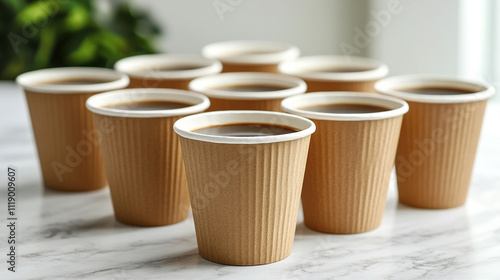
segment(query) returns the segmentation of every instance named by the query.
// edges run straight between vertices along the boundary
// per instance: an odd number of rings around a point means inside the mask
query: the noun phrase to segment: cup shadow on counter
[[[306,226],[304,221],[301,222],[296,225],[296,235],[307,236],[318,236],[327,234],[328,233],[323,233],[312,229]]]
[[[426,209],[409,206],[400,202],[398,202],[394,212],[393,223],[394,223],[393,230],[395,238],[403,233],[412,233],[415,237],[420,233],[424,233],[425,236],[435,235],[437,236],[442,235],[459,234],[463,241],[470,241],[470,232],[471,228],[467,211],[467,205],[463,205],[455,208],[443,209]]]
[[[116,220],[113,212],[108,209],[103,209],[93,210],[93,214],[100,213],[97,215],[86,215],[85,211],[95,206],[108,204],[111,208],[111,201],[105,189],[101,190],[78,193],[64,192],[56,191],[44,188],[42,191],[41,216],[44,226],[40,228],[37,234],[45,240],[52,239],[65,239],[70,238],[77,239],[84,236],[89,237],[97,235],[109,237],[119,232],[126,232],[130,233],[138,231],[153,229],[159,229],[167,231],[171,230],[175,230],[176,225],[180,226],[184,223],[193,223],[190,218],[175,224],[158,227],[143,227],[124,224]],[[197,246],[196,239],[186,241],[191,238],[181,238],[182,246],[181,250],[174,252],[168,249],[169,247],[168,242],[160,247],[167,252],[164,256],[153,259],[147,255],[137,265],[142,268],[146,267],[166,269],[172,268],[179,269],[186,269],[194,266],[217,267],[217,268],[225,266],[206,260],[199,255]],[[81,205],[70,198],[76,196],[87,196],[87,199],[80,199]],[[140,240],[129,245],[133,247],[147,246],[149,244],[142,244]],[[162,243],[162,238],[158,237],[158,242]],[[157,241],[150,240],[153,244]],[[53,207],[57,205],[60,207]]]
[[[58,235],[65,236],[78,235],[92,231],[110,231],[118,229],[135,228],[119,222],[115,219],[111,205],[109,194],[106,189],[101,189],[92,191],[75,193],[71,192],[64,192],[43,188],[41,199],[41,218],[44,223],[44,232],[50,237]]]
[[[219,268],[228,267],[228,265],[219,264],[205,259],[199,255],[197,247],[195,248],[178,253],[174,256],[169,256],[157,260],[149,261],[141,266],[143,268],[160,268],[166,271],[192,269],[193,267],[204,268]]]

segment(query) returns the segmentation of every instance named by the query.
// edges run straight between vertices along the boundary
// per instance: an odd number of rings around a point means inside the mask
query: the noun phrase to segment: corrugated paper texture
[[[96,93],[71,93],[65,94],[61,93],[53,94],[26,91],[26,97],[29,108],[35,138],[45,187],[52,189],[64,191],[87,191],[102,188],[107,185],[102,160],[91,114],[85,107],[86,99]]]
[[[148,77],[143,77],[128,75],[130,79],[130,85],[126,88],[169,88],[176,89],[189,90],[188,86],[190,81],[194,79],[164,79],[153,77],[154,76]]]
[[[106,172],[109,182],[112,200],[116,218],[123,223],[140,226],[157,226],[177,223],[187,218],[190,206],[187,185],[178,136],[173,130],[173,123],[180,117],[150,118],[125,118],[105,116],[94,114],[94,121],[100,132],[99,135]]]
[[[210,97],[211,106],[208,111],[234,110],[254,110],[273,111],[277,111],[282,112],[281,107],[281,102],[284,98],[278,99],[273,99],[251,100],[238,100],[224,99],[214,98]]]
[[[291,253],[295,231],[303,178],[310,139],[310,136],[301,139],[284,142],[251,145],[235,144],[217,144],[181,138],[182,147],[188,180],[199,251],[200,255],[208,260],[223,264],[238,265],[255,265],[276,262],[286,257]]]
[[[336,81],[329,81],[309,79],[303,79],[307,84],[307,92],[333,91],[345,91],[368,92],[375,92],[374,85],[378,80],[366,81],[354,81],[350,82]]]
[[[314,120],[318,130],[312,137],[302,195],[305,224],[312,229],[322,232],[344,234],[358,233],[373,230],[380,225],[384,210],[391,171],[393,167],[402,120],[402,116],[388,119],[368,121],[336,121]]]
[[[465,203],[469,186],[485,108],[487,100],[469,103],[445,104],[418,103],[409,101],[410,110],[404,117],[396,162],[398,181],[399,198],[400,202],[416,207],[438,209],[456,207]]]
[[[261,72],[278,73],[278,64],[252,64],[234,63],[222,62],[223,68],[222,72],[224,73],[229,72]]]

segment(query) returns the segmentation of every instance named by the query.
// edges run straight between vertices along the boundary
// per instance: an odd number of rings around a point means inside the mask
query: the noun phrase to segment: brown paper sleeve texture
[[[336,121],[314,120],[318,131],[312,136],[310,149],[305,176],[302,197],[305,224],[312,229],[322,232],[344,234],[357,233],[369,231],[378,227],[382,221],[391,171],[393,167],[402,120],[402,116],[388,119],[365,121]]]
[[[234,110],[254,110],[273,111],[277,111],[282,112],[281,107],[281,103],[283,99],[274,99],[252,100],[238,100],[224,99],[214,98],[210,98],[211,105],[208,111]]]
[[[140,226],[157,226],[177,223],[187,218],[190,206],[187,185],[178,136],[173,130],[173,123],[180,117],[150,118],[129,118],[113,117],[94,114],[94,121],[98,130],[104,163],[109,182],[112,200],[116,218],[123,223]]]
[[[230,72],[261,72],[278,73],[278,64],[254,64],[234,63],[222,62],[223,66],[223,70],[222,71],[223,73]]]
[[[408,102],[410,110],[404,117],[396,161],[396,166],[398,181],[399,200],[403,203],[414,207],[438,209],[457,207],[465,203],[468,191],[485,108],[487,100],[468,103],[446,104],[437,104]]]
[[[96,134],[91,114],[85,107],[86,99],[96,93],[70,93],[66,94],[62,93],[55,94],[26,91],[26,95],[43,176],[43,180],[45,187],[56,190],[65,191],[88,191],[103,188],[107,184]]]
[[[189,90],[189,82],[194,79],[164,79],[152,77],[142,77],[130,75],[129,74],[130,82],[127,88],[169,88],[176,89]]]
[[[202,258],[219,263],[234,265],[255,265],[276,262],[286,257],[291,253],[294,236],[310,136],[304,138],[285,142],[250,145],[236,144],[217,144],[193,140],[181,137],[181,141],[189,186],[199,251]]]
[[[333,91],[347,91],[366,92],[375,93],[374,86],[377,80],[367,81],[348,81],[350,82],[342,81],[331,81],[311,79],[303,79],[307,85],[307,92]]]

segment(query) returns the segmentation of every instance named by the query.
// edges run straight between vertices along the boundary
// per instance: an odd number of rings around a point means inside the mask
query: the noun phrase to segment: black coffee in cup
[[[193,132],[210,135],[228,136],[235,137],[247,137],[264,136],[279,135],[297,132],[297,130],[289,127],[276,125],[272,124],[250,123],[233,123],[231,124],[227,124],[207,127],[195,130]]]
[[[246,92],[255,92],[276,91],[288,89],[291,87],[282,86],[278,85],[264,84],[240,84],[236,85],[229,85],[218,87],[214,87],[210,89],[227,91]]]
[[[460,88],[442,87],[416,87],[414,88],[409,88],[399,89],[399,91],[407,92],[412,93],[418,94],[433,95],[449,95],[468,94],[473,93],[476,91],[471,91]]]
[[[378,106],[365,104],[354,104],[346,103],[344,104],[325,104],[309,106],[300,108],[301,110],[305,110],[314,112],[327,113],[353,114],[358,113],[370,113],[381,112],[390,110],[390,109]]]
[[[93,79],[79,78],[74,78],[70,79],[52,80],[41,82],[40,81],[39,85],[65,85],[63,86],[72,85],[83,85],[100,84],[105,83],[112,82],[112,80],[103,79],[99,79],[91,78]]]
[[[187,107],[193,105],[187,103],[170,101],[158,100],[150,100],[146,101],[134,102],[122,103],[114,104],[106,106],[106,108],[114,109],[127,110],[138,110],[136,111],[145,110],[149,111],[154,110],[164,110],[177,109]]]

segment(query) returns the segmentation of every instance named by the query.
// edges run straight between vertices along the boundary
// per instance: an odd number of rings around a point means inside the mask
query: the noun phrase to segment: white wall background
[[[283,41],[295,44],[301,49],[303,55],[324,54],[340,54],[339,43],[352,40],[352,31],[355,26],[361,26],[365,21],[368,1],[362,0],[341,1],[335,0],[318,0],[312,1],[300,0],[136,0],[132,2],[142,8],[149,10],[156,19],[165,29],[165,35],[158,43],[162,50],[170,52],[183,53],[198,53],[203,46],[209,43],[226,40],[255,39]],[[224,12],[222,19],[214,7],[214,3],[220,6],[227,5],[233,10]],[[363,50],[363,54],[367,54],[367,50]]]
[[[284,41],[297,45],[301,50],[303,55],[326,54],[345,54],[345,46],[353,46],[357,48],[355,55],[370,56],[386,62],[389,66],[391,75],[423,73],[470,77],[481,77],[496,85],[500,85],[500,57],[495,50],[500,44],[500,27],[500,4],[493,0],[313,0],[131,0],[137,7],[147,10],[163,26],[165,33],[157,43],[162,51],[176,53],[199,53],[204,45],[217,41],[253,39]],[[358,48],[355,43],[360,30],[366,34],[366,26],[372,28],[367,44]],[[390,13],[390,18],[380,19],[380,15],[389,12],[391,5],[397,5],[399,13]],[[372,29],[377,23],[380,28],[376,30]],[[215,6],[219,6],[219,14]]]
[[[459,0],[442,0],[438,1],[428,0],[400,0],[401,13],[393,15],[388,25],[383,28],[379,36],[374,37],[374,42],[370,51],[370,56],[380,59],[388,64],[390,69],[390,75],[421,73],[452,75],[458,75],[458,49],[459,33],[458,29],[459,17]],[[387,8],[388,2],[393,0],[374,0],[369,10],[378,12]],[[369,20],[375,20],[371,14]]]

